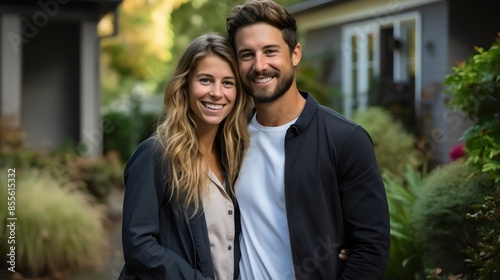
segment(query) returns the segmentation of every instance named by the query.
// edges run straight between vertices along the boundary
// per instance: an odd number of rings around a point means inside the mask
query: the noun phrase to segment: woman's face
[[[208,55],[200,60],[198,65],[192,74],[189,86],[189,106],[193,113],[193,117],[199,129],[204,129],[217,128],[218,126],[230,112],[233,108],[237,92],[235,75],[230,66],[226,61],[215,55]]]

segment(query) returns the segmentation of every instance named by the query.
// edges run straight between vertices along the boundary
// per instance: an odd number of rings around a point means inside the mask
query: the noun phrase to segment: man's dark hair
[[[235,36],[238,29],[242,27],[258,23],[265,23],[273,26],[281,30],[284,40],[289,47],[291,54],[297,43],[297,28],[295,19],[292,17],[284,7],[270,0],[249,0],[244,4],[235,6],[226,19],[226,24],[228,35],[228,39],[233,48],[235,48]]]

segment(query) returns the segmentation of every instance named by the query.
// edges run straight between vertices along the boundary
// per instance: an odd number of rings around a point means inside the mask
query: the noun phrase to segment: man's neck
[[[296,88],[294,88],[278,99],[272,102],[268,103],[256,103],[255,105],[257,113],[257,120],[261,125],[266,126],[279,126],[288,123],[298,117],[302,111],[305,105],[306,101],[299,92]]]

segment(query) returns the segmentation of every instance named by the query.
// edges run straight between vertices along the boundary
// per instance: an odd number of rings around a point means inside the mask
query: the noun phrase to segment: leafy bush
[[[415,167],[423,163],[419,161],[415,161],[414,155],[419,153],[414,147],[415,140],[413,136],[405,131],[399,123],[395,122],[387,111],[379,107],[370,107],[363,111],[357,111],[351,120],[361,125],[371,135],[378,163],[382,171],[399,178],[403,178],[406,172],[405,167],[409,164]]]
[[[492,187],[482,202],[474,205],[474,212],[471,216],[472,220],[483,223],[478,225],[478,233],[481,239],[467,252],[471,259],[471,266],[476,269],[474,276],[478,279],[500,279],[500,163],[500,32],[499,36],[488,50],[476,47],[477,54],[453,68],[453,73],[447,77],[445,83],[448,87],[447,91],[452,97],[450,104],[457,110],[465,112],[466,116],[475,122],[462,136],[466,141],[465,149],[468,156],[467,162],[476,168],[480,172],[489,174],[491,180],[496,181],[496,187]]]
[[[131,114],[120,112],[110,112],[104,115],[104,122],[107,124],[108,128],[104,130],[103,139],[104,152],[116,151],[119,153],[121,160],[127,160],[140,142],[141,142],[153,133],[155,129],[157,115],[150,113],[143,113],[131,115]]]
[[[407,167],[404,183],[400,183],[399,181],[392,178],[387,174],[383,174],[383,177],[386,190],[389,207],[391,231],[391,240],[389,264],[384,277],[386,279],[417,279],[417,276],[423,272],[423,266],[421,256],[422,252],[421,245],[415,241],[414,232],[411,223],[411,209],[417,200],[419,192],[422,187],[425,174],[420,173],[410,166]]]
[[[79,155],[71,151],[62,150],[49,154],[27,149],[19,149],[17,150],[7,150],[0,153],[3,160],[0,164],[0,168],[16,167],[18,169],[24,169],[35,168],[48,171],[53,178],[61,182],[71,182],[82,190],[92,195],[100,202],[104,202],[113,189],[118,187],[123,187],[123,163],[116,153],[110,152],[103,157],[91,158]]]
[[[473,169],[462,160],[458,160],[434,170],[426,177],[418,199],[413,207],[412,222],[414,228],[416,239],[424,248],[423,260],[425,268],[429,269],[438,267],[447,273],[470,275],[472,270],[467,267],[465,249],[476,244],[478,237],[476,231],[476,223],[466,218],[466,214],[470,211],[470,205],[481,202],[484,196],[491,188],[492,181],[486,175],[473,175]]]
[[[455,109],[465,112],[466,116],[476,122],[464,135],[466,141],[466,149],[470,162],[479,167],[482,172],[488,172],[496,181],[500,181],[500,36],[488,51],[482,48],[476,47],[477,54],[471,57],[466,63],[462,62],[458,66],[453,68],[453,73],[447,76],[445,83],[448,87],[446,91],[452,95],[450,103]]]
[[[473,214],[468,215],[468,217],[484,225],[479,228],[478,232],[480,239],[476,246],[468,249],[467,252],[470,257],[471,266],[476,269],[474,275],[478,280],[485,279],[499,279],[500,275],[500,238],[498,234],[500,227],[500,189],[495,192],[486,196],[483,202],[472,206],[473,210]]]
[[[75,190],[70,186],[61,187],[60,183],[47,174],[34,169],[21,172],[16,169],[15,208],[16,225],[15,232],[16,262],[16,271],[26,275],[33,276],[50,275],[58,272],[80,268],[89,265],[98,265],[102,259],[102,254],[107,242],[102,223],[104,216],[103,209],[92,203],[91,196]],[[10,233],[7,227],[7,207],[0,207],[0,247],[2,252],[6,252],[9,245],[6,241]],[[7,188],[1,187],[0,192],[0,201],[7,201]],[[7,182],[7,169],[0,169],[0,175],[2,182]],[[2,264],[6,264],[6,254],[1,254]]]
[[[24,140],[25,136],[20,125],[16,125],[12,117],[2,115],[0,118],[0,151],[4,151],[6,150],[19,148],[22,144]]]
[[[94,196],[98,202],[104,202],[114,188],[123,187],[123,165],[116,153],[110,152],[102,157],[92,158],[71,154],[67,154],[61,162],[62,164],[57,171],[56,178],[65,178],[71,182],[78,185],[83,190]]]

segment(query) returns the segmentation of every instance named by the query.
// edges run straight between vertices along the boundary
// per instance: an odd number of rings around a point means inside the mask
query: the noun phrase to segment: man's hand
[[[351,250],[345,249],[341,249],[341,250],[338,256],[341,261],[347,261],[349,259],[350,251]]]

